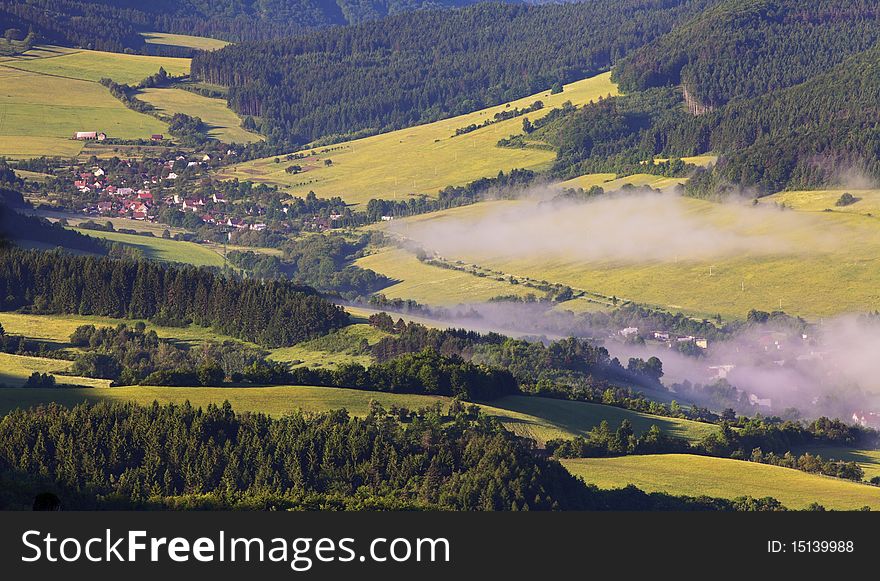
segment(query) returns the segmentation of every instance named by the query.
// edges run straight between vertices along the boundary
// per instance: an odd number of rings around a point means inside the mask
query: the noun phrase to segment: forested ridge
[[[366,419],[351,418],[344,409],[315,416],[297,413],[276,420],[261,414],[236,414],[228,404],[195,410],[188,402],[181,406],[153,404],[147,407],[118,403],[85,404],[68,409],[56,405],[30,410],[15,410],[0,420],[0,509],[30,509],[36,489],[56,496],[62,508],[165,508],[318,509],[567,510],[779,510],[778,502],[676,497],[663,494],[646,494],[632,487],[603,492],[570,475],[558,462],[536,456],[531,441],[520,439],[475,409],[454,404],[447,413],[438,406],[413,412],[401,409],[385,410],[375,404]]]
[[[582,108],[536,133],[558,146],[556,173],[561,176],[630,167],[654,156],[677,157],[713,152],[722,156],[713,171],[698,170],[686,187],[690,195],[709,196],[742,189],[760,195],[780,190],[834,186],[851,174],[880,178],[880,141],[876,129],[880,116],[877,106],[880,83],[877,63],[880,58],[880,8],[876,3],[859,0],[805,3],[764,0],[729,0],[621,61],[613,74],[630,93]],[[689,112],[682,100],[684,90],[691,100]]]
[[[798,84],[823,73],[853,55],[873,47],[880,38],[880,4],[871,0],[728,0],[707,10],[687,24],[634,51],[615,67],[614,77],[625,91],[641,90],[653,87],[683,84],[696,100],[709,107],[716,107],[738,98],[751,98]]]
[[[665,33],[717,0],[595,0],[585,3],[535,6],[484,4],[453,11],[418,11],[356,26],[327,29],[288,39],[233,45],[218,51],[196,54],[192,64],[192,76],[208,82],[229,86],[229,104],[237,113],[262,117],[262,132],[282,143],[301,144],[323,136],[395,129],[467,112],[550,89],[554,84],[575,81],[606,70],[628,52]]]
[[[357,23],[418,9],[466,6],[479,0],[178,0],[32,0],[26,1],[2,0],[0,4],[0,31],[12,28],[26,31],[33,29],[42,41],[74,46],[119,52],[130,50],[155,52],[169,49],[165,47],[147,45],[138,32],[158,31],[220,38],[235,42],[283,37],[316,28]]]
[[[15,310],[25,308],[38,313],[66,313],[124,318],[149,319],[171,325],[197,324],[214,328],[217,332],[270,347],[289,345],[321,335],[347,324],[350,318],[345,311],[320,297],[312,289],[284,281],[241,280],[190,266],[171,267],[148,261],[86,256],[72,256],[59,251],[41,252],[5,249],[0,251],[0,310]]]

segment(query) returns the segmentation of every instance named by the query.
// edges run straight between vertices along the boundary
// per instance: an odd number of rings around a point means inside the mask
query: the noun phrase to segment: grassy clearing
[[[56,374],[67,371],[73,363],[69,361],[46,358],[14,355],[0,352],[0,385],[16,388],[24,385],[28,377],[34,372]],[[84,386],[91,388],[100,387],[108,387],[110,382],[106,380],[79,377],[56,375],[57,382]]]
[[[449,260],[461,260],[516,276],[565,284],[572,287],[701,316],[712,316],[717,313],[728,318],[742,318],[752,307],[769,311],[782,307],[788,313],[813,319],[846,312],[880,309],[880,220],[868,214],[875,203],[880,205],[880,196],[862,191],[862,200],[845,211],[826,212],[813,210],[805,202],[806,194],[789,193],[771,197],[765,204],[785,198],[796,207],[799,200],[805,211],[763,212],[754,219],[742,219],[744,209],[688,198],[679,199],[684,215],[716,229],[723,235],[731,234],[742,237],[773,236],[786,249],[771,253],[761,249],[715,258],[672,261],[589,261],[537,255],[495,256],[475,248],[459,256],[445,256]],[[475,220],[492,210],[510,208],[522,202],[501,201],[483,203],[395,221],[396,231],[406,234],[409,227],[428,221],[437,224]],[[395,296],[405,296],[418,290],[418,299],[429,304],[442,304],[449,301],[449,291],[441,285],[428,285],[423,274],[395,268],[392,275],[402,282],[395,287]],[[842,192],[831,192],[811,207],[825,206],[827,200],[836,200]],[[373,263],[373,268],[379,272],[388,267],[381,260]],[[857,213],[860,204],[865,214]]]
[[[271,351],[270,357],[275,360],[294,363],[294,366],[319,367],[335,367],[341,364],[350,363],[357,363],[368,367],[372,362],[372,357],[361,352],[360,345],[364,341],[369,345],[375,344],[388,334],[367,324],[359,323],[344,328],[319,338],[290,347],[279,348]]]
[[[20,158],[44,155],[77,156],[85,144],[70,138],[77,131],[102,131],[115,138],[134,139],[147,137],[151,134],[167,132],[167,126],[156,119],[127,109],[103,87],[93,82],[50,76],[9,68],[0,63],[0,155]]]
[[[171,75],[177,76],[189,74],[190,59],[180,58],[134,55],[86,50],[71,51],[67,50],[55,51],[56,47],[41,47],[38,51],[26,53],[20,57],[9,59],[3,62],[5,66],[46,75],[97,82],[102,78],[108,77],[119,83],[135,84],[158,71],[161,66]]]
[[[598,425],[604,420],[608,421],[612,429],[616,429],[623,419],[627,419],[631,422],[636,433],[642,433],[655,424],[665,433],[692,441],[697,441],[718,430],[715,425],[686,420],[649,415],[610,406],[581,402],[522,396],[510,396],[491,402],[491,408],[495,414],[501,416],[502,422],[512,431],[520,435],[532,438],[542,443],[549,439],[582,436]]]
[[[784,205],[801,211],[844,214],[871,218],[880,219],[880,189],[832,189],[828,190],[781,192],[759,200],[763,203]],[[835,204],[846,191],[856,198],[856,202],[850,205],[840,207]]]
[[[457,129],[473,124],[478,124],[509,108],[525,108],[538,99],[544,103],[544,109],[527,115],[533,121],[566,101],[581,105],[605,96],[617,94],[617,87],[610,81],[610,72],[567,85],[562,93],[552,95],[547,91],[506,104],[420,126],[330,146],[314,148],[316,155],[288,162],[281,156],[279,164],[272,158],[254,160],[224,170],[222,176],[275,184],[296,195],[303,195],[312,190],[322,197],[340,196],[351,204],[362,204],[373,198],[404,199],[416,193],[432,195],[447,185],[461,185],[479,178],[494,176],[501,170],[506,171],[516,168],[540,169],[549,165],[556,156],[552,150],[499,148],[495,145],[499,139],[522,133],[522,118],[518,117],[488,126],[460,136],[451,137]],[[301,174],[288,174],[284,169],[293,164],[302,166],[304,170]],[[329,158],[333,165],[324,165]],[[314,150],[309,149],[302,152],[308,154]]]
[[[864,470],[864,478],[867,480],[880,475],[880,450],[869,450],[846,448],[831,446],[809,446],[792,450],[793,453],[798,455],[808,452],[815,455],[819,455],[826,459],[831,459],[845,461],[854,461]]]
[[[558,187],[571,188],[582,188],[586,190],[594,186],[600,186],[606,191],[618,190],[625,185],[646,186],[657,189],[664,189],[687,182],[687,178],[672,178],[649,174],[637,174],[617,178],[616,174],[604,173],[597,174],[586,174],[557,184]]]
[[[109,326],[114,327],[121,323],[133,325],[139,320],[117,319],[97,316],[79,315],[40,315],[6,312],[0,312],[0,321],[7,333],[24,336],[33,339],[65,345],[76,328],[82,325]],[[194,325],[186,327],[170,327],[158,326],[146,321],[139,321],[145,323],[148,330],[154,330],[159,337],[194,344],[210,340],[225,341],[239,341],[231,337],[218,334],[210,328]]]
[[[186,90],[167,88],[152,88],[143,90],[138,93],[138,98],[153,105],[161,112],[170,115],[177,113],[182,113],[195,117],[199,117],[209,126],[208,135],[213,138],[228,143],[250,143],[263,140],[262,136],[245,130],[240,126],[241,118],[227,106],[226,102],[222,100],[209,98]]]
[[[513,294],[524,296],[529,293],[537,293],[532,289],[487,277],[481,277],[451,269],[447,269],[422,263],[412,254],[399,248],[389,248],[359,259],[356,264],[362,268],[373,270],[399,282],[380,291],[390,298],[407,298],[436,305],[452,305],[484,301],[496,296]]]
[[[79,229],[78,231],[84,234],[124,244],[141,250],[147,258],[165,262],[179,262],[191,264],[195,266],[223,266],[225,262],[222,256],[212,250],[195,243],[162,238],[112,232]]]
[[[672,494],[693,496],[706,495],[731,499],[741,496],[763,497],[772,496],[790,508],[804,508],[816,501],[828,508],[842,510],[855,510],[867,505],[880,510],[880,488],[855,483],[833,478],[809,474],[796,470],[736,460],[673,454],[667,455],[633,456],[614,458],[564,460],[563,464],[572,473],[602,488],[616,488],[631,484],[650,492],[667,492]]]
[[[226,41],[214,38],[158,32],[140,33],[145,39],[146,44],[176,46],[201,50],[215,50],[231,44]]]

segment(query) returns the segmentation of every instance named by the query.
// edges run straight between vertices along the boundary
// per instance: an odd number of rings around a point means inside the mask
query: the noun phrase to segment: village
[[[139,221],[184,225],[190,228],[213,227],[230,235],[236,231],[260,232],[274,230],[281,234],[291,234],[298,230],[324,232],[340,225],[344,214],[339,210],[325,210],[326,202],[311,204],[323,206],[319,211],[303,212],[301,205],[291,206],[276,192],[273,199],[263,202],[247,198],[229,199],[222,184],[211,179],[207,173],[219,159],[210,153],[186,154],[180,153],[166,159],[124,160],[114,159],[103,162],[93,158],[92,163],[78,166],[61,178],[63,188],[75,196],[66,210],[92,217],[123,218]],[[101,139],[102,132],[79,132],[76,139]],[[228,150],[226,156],[236,155],[236,151]],[[175,216],[168,211],[176,211],[183,216]]]

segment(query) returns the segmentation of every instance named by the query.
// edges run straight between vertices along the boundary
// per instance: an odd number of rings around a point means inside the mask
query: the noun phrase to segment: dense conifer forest
[[[150,319],[171,325],[199,324],[212,327],[218,332],[271,347],[289,345],[321,335],[348,323],[348,313],[318,296],[312,289],[281,281],[237,280],[207,270],[184,266],[171,267],[143,260],[121,259],[87,256],[73,256],[59,252],[41,252],[6,249],[0,252],[0,310],[28,309],[38,313],[71,313],[100,315],[112,317]]]
[[[711,4],[712,0],[597,0],[585,3],[538,6],[483,4],[461,10],[415,12],[357,26],[324,30],[289,39],[234,45],[219,51],[197,54],[191,68],[195,78],[230,87],[229,105],[240,114],[263,117],[262,131],[276,141],[301,144],[323,136],[348,134],[366,130],[376,132],[408,126],[471,111],[552,88],[553,84],[574,81],[604,71],[628,52],[665,33]]]
[[[511,510],[779,510],[779,502],[744,498],[729,500],[648,494],[632,488],[603,492],[570,475],[558,462],[535,455],[531,441],[520,439],[474,409],[455,405],[446,412],[438,406],[413,412],[403,409],[385,410],[376,405],[365,419],[352,418],[343,410],[317,415],[294,414],[277,420],[261,414],[236,414],[228,403],[203,410],[190,407],[105,403],[64,408],[54,405],[35,410],[10,412],[0,424],[0,508],[30,508],[34,489],[55,495],[63,509],[113,508],[378,509]]]

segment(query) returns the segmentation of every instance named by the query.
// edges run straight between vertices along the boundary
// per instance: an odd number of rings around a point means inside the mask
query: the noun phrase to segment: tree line
[[[469,112],[519,98],[605,71],[623,55],[672,29],[717,0],[595,0],[588,3],[533,6],[487,3],[453,11],[416,11],[350,27],[330,28],[287,39],[233,45],[217,51],[196,53],[192,61],[193,78],[229,87],[228,103],[238,114],[260,118],[260,130],[276,143],[299,145],[333,134],[338,142],[355,132],[383,132]]]
[[[185,325],[193,323],[214,328],[217,332],[270,347],[289,345],[321,335],[347,324],[349,317],[344,311],[318,296],[312,289],[284,281],[242,280],[190,266],[172,266],[141,260],[69,255],[58,252],[42,252],[7,249],[0,252],[0,310],[26,309],[38,313],[63,313],[152,320],[167,325]]]
[[[777,501],[746,498],[731,500],[647,494],[633,487],[604,492],[570,475],[558,462],[535,455],[531,442],[518,438],[474,408],[455,404],[446,412],[439,406],[413,411],[398,409],[387,411],[375,403],[365,418],[352,418],[344,409],[311,416],[298,412],[277,419],[261,414],[236,414],[228,403],[195,409],[189,404],[139,406],[135,404],[107,402],[66,408],[57,405],[10,412],[0,424],[0,505],[4,509],[30,508],[36,496],[61,508],[282,509],[593,510],[782,510]]]

